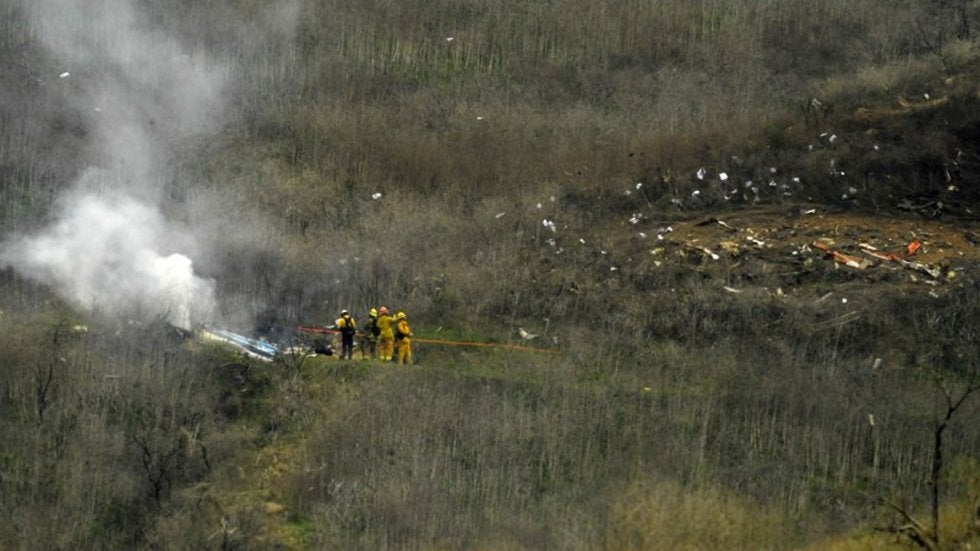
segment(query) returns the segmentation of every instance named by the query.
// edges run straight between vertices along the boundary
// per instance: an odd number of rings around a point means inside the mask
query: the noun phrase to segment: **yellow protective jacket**
[[[350,316],[343,316],[337,319],[335,323],[335,328],[339,330],[342,334],[347,335],[353,335],[356,330],[356,321]]]
[[[392,340],[394,336],[392,325],[395,320],[395,316],[379,315],[376,322],[379,330],[379,339],[384,340]]]
[[[399,339],[411,337],[411,331],[408,323],[406,319],[401,319],[397,324],[397,330]]]

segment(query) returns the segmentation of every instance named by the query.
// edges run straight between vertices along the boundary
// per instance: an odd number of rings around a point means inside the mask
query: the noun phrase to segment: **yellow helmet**
[[[404,319],[406,318],[406,314],[403,312],[398,312],[396,316],[396,319]]]
[[[373,317],[375,317],[379,314],[378,313],[377,309],[373,308],[371,308],[369,312],[369,315]]]

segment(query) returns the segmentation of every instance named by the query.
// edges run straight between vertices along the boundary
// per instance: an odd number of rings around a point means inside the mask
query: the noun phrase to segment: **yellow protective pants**
[[[398,362],[402,365],[412,365],[411,342],[411,338],[405,337],[399,341],[398,350]]]
[[[388,338],[382,337],[378,343],[378,358],[382,361],[391,361],[394,351],[394,343],[393,338]]]

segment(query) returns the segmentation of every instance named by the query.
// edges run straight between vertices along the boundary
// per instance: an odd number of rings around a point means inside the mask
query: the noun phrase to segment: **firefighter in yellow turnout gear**
[[[399,312],[396,317],[397,322],[395,334],[395,338],[398,342],[398,363],[402,365],[412,365],[411,340],[411,330],[406,316],[404,312]]]
[[[394,349],[394,335],[393,326],[397,317],[389,315],[388,310],[384,305],[379,308],[379,314],[377,318],[376,323],[378,330],[378,359],[382,361],[391,361],[393,356]]]
[[[342,345],[340,359],[352,359],[354,338],[356,331],[356,322],[346,309],[341,310],[341,317],[337,319],[333,327],[336,330],[340,332]]]

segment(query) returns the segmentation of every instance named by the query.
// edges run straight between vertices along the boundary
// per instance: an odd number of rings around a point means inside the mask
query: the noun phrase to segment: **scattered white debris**
[[[496,220],[497,219],[499,219],[503,217],[507,213],[503,212],[500,212],[495,215]]]
[[[643,215],[639,214],[633,214],[629,220],[629,224],[635,225],[639,223]]]
[[[639,232],[638,235],[641,238],[647,238],[647,234],[644,232]]]
[[[478,121],[483,121],[484,119],[484,117],[482,116],[477,116],[476,119]]]
[[[586,240],[584,238],[580,238],[579,241],[582,244],[586,244]]]
[[[723,289],[728,292],[735,294],[739,294],[743,291],[728,286],[724,286]]]
[[[707,248],[702,248],[702,249],[705,253],[711,257],[711,259],[716,261],[720,259],[720,256],[709,249]]]
[[[539,209],[541,209],[543,205],[540,202],[536,204],[536,207]]]
[[[539,335],[535,334],[532,334],[528,332],[524,329],[520,327],[519,326],[518,331],[518,332],[521,338],[525,340],[531,340],[537,337]]]
[[[801,182],[800,177],[793,177],[791,180],[795,183],[799,184]]]
[[[729,178],[727,173],[723,172],[722,172],[720,173],[719,174],[719,179],[722,181],[727,181],[728,179]]]
[[[706,170],[702,167],[700,168],[699,168],[696,174],[696,176],[699,180],[703,180],[706,174]]]
[[[858,193],[858,189],[854,187],[849,187],[848,191],[851,195],[855,195]]]
[[[692,198],[695,198],[701,194],[701,191],[699,190],[694,190],[691,194]]]
[[[848,300],[846,297],[845,297],[841,299],[841,301],[843,304],[847,304]]]
[[[618,267],[612,266],[610,267],[610,271],[614,271],[612,272],[618,271]]]
[[[373,200],[377,200],[383,197],[382,193],[378,192],[377,192],[371,195]]]
[[[867,416],[868,420],[870,426],[873,427],[875,426],[875,418],[873,414],[868,412]]]
[[[62,79],[67,78],[71,75],[70,74],[69,72],[64,72],[59,75],[60,76],[58,77]]]
[[[556,226],[554,222],[550,220],[546,219],[545,218],[542,222],[543,226],[549,229],[553,232],[556,232]]]
[[[836,142],[838,138],[836,134],[832,134],[828,139],[829,142],[832,143]]]
[[[643,183],[641,182],[637,182],[635,186],[636,190],[640,190],[643,186]]]
[[[879,151],[880,149],[879,145],[875,144],[873,147],[873,148],[875,151]]]
[[[445,38],[446,42],[452,42],[456,39],[454,37],[450,36]]]
[[[875,359],[872,366],[872,370],[877,370],[882,366],[883,360],[882,358],[878,357],[879,358],[875,358]]]
[[[771,174],[775,174],[777,172],[777,168],[775,167],[770,167],[769,171]]]

